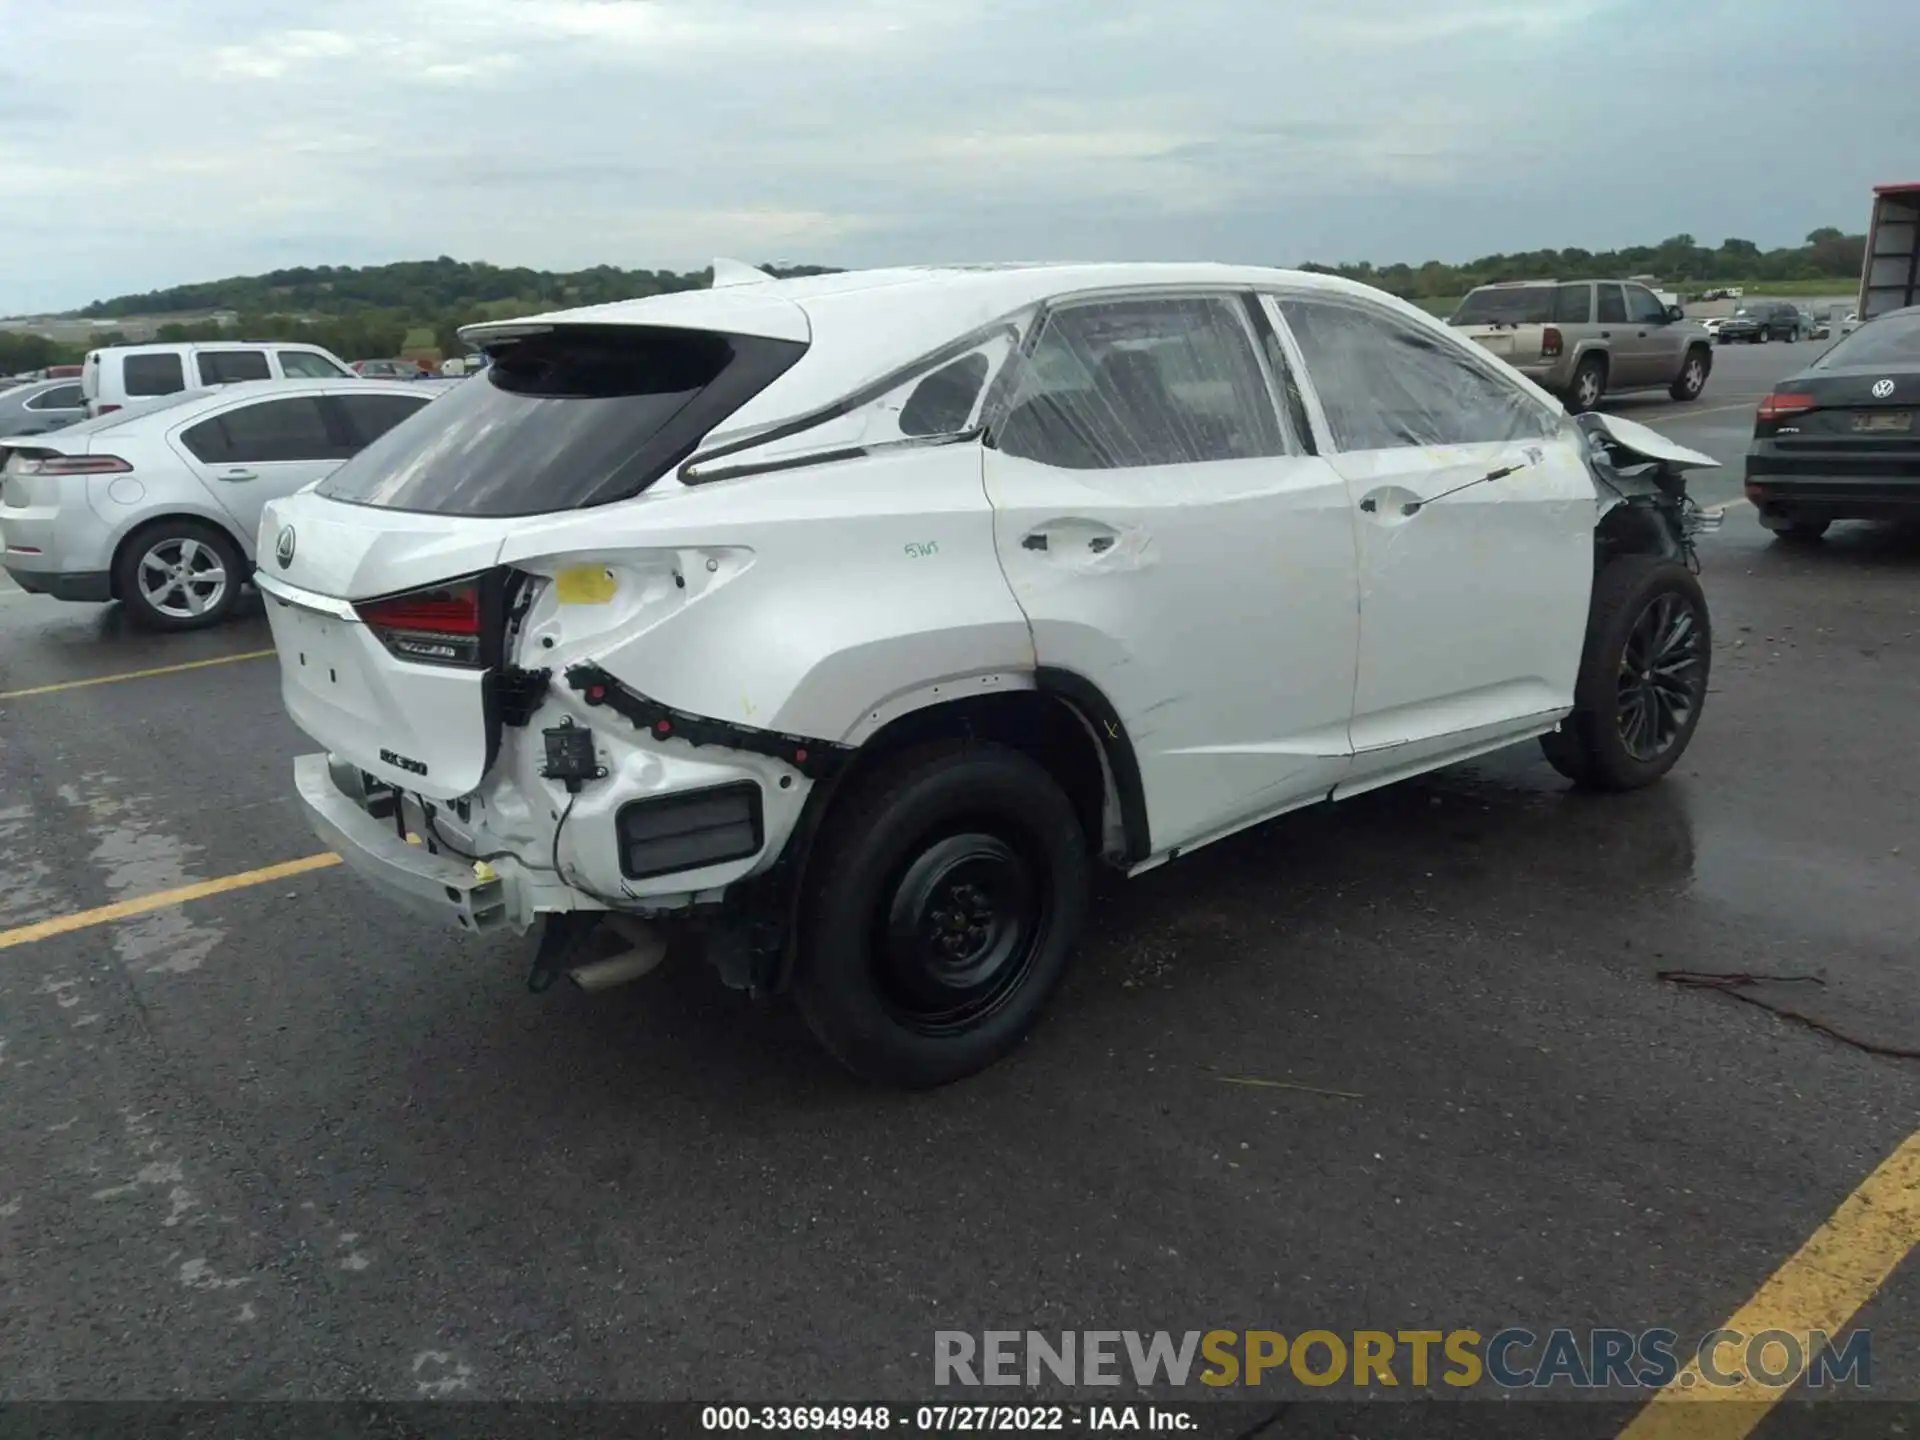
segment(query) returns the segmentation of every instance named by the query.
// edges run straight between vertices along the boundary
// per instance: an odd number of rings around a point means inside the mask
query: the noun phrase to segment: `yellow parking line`
[[[1722,1327],[1751,1336],[1777,1329],[1796,1336],[1804,1350],[1809,1331],[1820,1330],[1835,1338],[1920,1241],[1920,1133],[1914,1134],[1857,1187],[1829,1219]],[[1742,1440],[1756,1429],[1784,1392],[1747,1377],[1743,1384],[1723,1387],[1705,1384],[1696,1360],[1664,1387],[1620,1434],[1619,1440]],[[1734,1359],[1737,1347],[1728,1346],[1717,1359],[1721,1370],[1740,1369]]]
[[[17,927],[0,932],[0,950],[134,917],[211,896],[293,877],[339,864],[341,857],[329,851],[300,859],[216,879],[199,882]]]
[[[22,698],[130,680],[160,676],[271,656],[277,653],[272,649],[264,649],[157,667],[0,692],[0,701]]]

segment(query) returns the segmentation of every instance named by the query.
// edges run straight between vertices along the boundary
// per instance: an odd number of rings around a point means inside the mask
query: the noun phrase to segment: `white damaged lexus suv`
[[[564,974],[593,989],[645,972],[685,935],[734,987],[790,994],[822,1043],[857,1073],[885,1084],[931,1086],[977,1071],[1010,1050],[1038,1019],[1075,946],[1097,864],[1136,874],[1253,824],[1537,737],[1554,767],[1592,789],[1630,789],[1659,779],[1689,745],[1707,690],[1710,637],[1683,471],[1715,463],[1624,420],[1568,416],[1556,400],[1425,313],[1373,289],[1324,275],[1207,264],[1034,265],[879,270],[778,281],[721,263],[712,288],[467,328],[492,363],[309,489],[271,503],[261,522],[258,563],[292,719],[322,748],[294,765],[303,806],[320,837],[386,893],[472,933],[541,929],[530,985]]]

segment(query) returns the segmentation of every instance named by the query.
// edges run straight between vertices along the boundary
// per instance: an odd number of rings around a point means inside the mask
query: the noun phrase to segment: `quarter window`
[[[1117,469],[1244,459],[1289,454],[1282,426],[1239,299],[1223,297],[1107,301],[1073,305],[1049,313],[996,430],[996,445],[1010,455],[1068,469]]]
[[[186,388],[181,357],[177,352],[125,355],[122,360],[122,373],[125,392],[129,397],[149,397],[176,393]]]
[[[78,409],[84,406],[84,396],[79,385],[71,385],[51,388],[23,402],[23,409],[39,411]]]
[[[1366,305],[1337,300],[1291,298],[1280,301],[1281,312],[1294,335],[1338,446],[1347,451],[1493,442],[1545,435],[1545,412],[1524,393],[1459,348],[1458,342]]]
[[[279,351],[278,355],[283,373],[286,377],[301,378],[330,379],[341,378],[345,373],[324,357],[309,351]]]
[[[233,350],[229,351],[203,351],[196,357],[201,383],[205,385],[218,385],[270,378],[271,372],[265,353],[257,350]]]
[[[329,430],[319,400],[305,396],[265,401],[233,409],[200,422],[184,432],[181,440],[198,459],[210,464],[255,464],[345,458],[355,447],[336,442]]]
[[[1586,324],[1592,321],[1593,298],[1591,285],[1582,283],[1557,286],[1553,318],[1556,323],[1567,324]]]
[[[424,406],[430,397],[418,397],[384,394],[368,395],[343,395],[332,398],[346,416],[357,443],[356,449],[371,443]]]

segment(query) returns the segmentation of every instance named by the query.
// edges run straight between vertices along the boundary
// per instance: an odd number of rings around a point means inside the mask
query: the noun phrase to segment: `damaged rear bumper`
[[[433,853],[400,837],[391,821],[378,819],[365,808],[364,792],[357,796],[358,775],[321,752],[298,757],[295,762],[296,788],[309,824],[322,843],[337,853],[350,868],[402,905],[471,934],[486,934],[510,926],[517,916],[508,881],[487,866]]]

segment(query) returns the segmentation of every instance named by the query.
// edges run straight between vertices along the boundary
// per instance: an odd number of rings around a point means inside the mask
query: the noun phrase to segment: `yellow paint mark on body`
[[[276,650],[264,649],[157,667],[43,685],[10,691],[0,692],[0,701],[17,699],[145,678],[150,678],[273,656]]]
[[[112,923],[216,895],[273,882],[338,865],[341,858],[330,851],[271,866],[119,901],[111,904],[0,931],[0,951],[100,925]]]
[[[608,603],[614,599],[617,588],[616,578],[611,570],[603,566],[574,566],[559,571],[555,578],[555,594],[557,603],[563,605],[595,605]]]
[[[1805,1354],[1810,1331],[1821,1331],[1835,1338],[1920,1241],[1920,1133],[1915,1133],[1845,1199],[1833,1215],[1722,1327],[1751,1337],[1771,1329],[1795,1335]],[[1696,1359],[1662,1389],[1622,1432],[1618,1440],[1745,1440],[1787,1391],[1748,1377],[1738,1385],[1707,1385]],[[1716,1357],[1721,1371],[1745,1370],[1731,1345]]]

